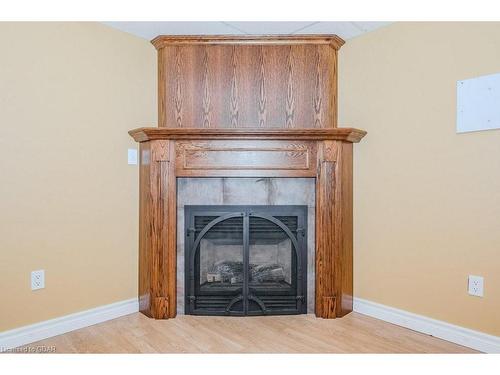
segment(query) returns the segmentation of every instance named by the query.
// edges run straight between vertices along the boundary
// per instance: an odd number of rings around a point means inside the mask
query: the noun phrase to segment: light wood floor
[[[130,315],[31,344],[29,346],[41,345],[54,346],[58,353],[233,353],[473,353],[473,350],[353,312],[341,319],[329,320],[319,319],[311,315],[253,317],[198,317],[181,315],[174,319],[161,321],[150,319],[136,312]]]

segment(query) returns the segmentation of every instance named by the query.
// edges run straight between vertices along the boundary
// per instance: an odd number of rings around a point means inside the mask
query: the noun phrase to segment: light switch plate
[[[480,276],[470,275],[469,274],[468,281],[468,293],[471,295],[476,296],[483,297],[484,293],[484,278]]]
[[[45,275],[44,270],[37,270],[31,272],[31,290],[36,290],[45,288]]]
[[[128,149],[128,164],[131,165],[137,165],[138,154],[137,149]]]

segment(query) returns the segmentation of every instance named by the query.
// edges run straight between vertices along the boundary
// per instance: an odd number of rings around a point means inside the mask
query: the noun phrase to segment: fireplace
[[[159,319],[174,318],[180,309],[191,314],[249,315],[314,312],[318,318],[340,318],[352,311],[353,279],[352,147],[367,133],[359,129],[337,127],[337,52],[344,42],[335,35],[293,36],[159,36],[152,41],[158,51],[158,127],[140,128],[128,132],[140,144],[139,231],[139,309],[147,316]],[[309,202],[185,202],[180,204],[188,209],[185,218],[179,218],[179,180],[226,179],[233,178],[314,180],[314,218]],[[308,205],[307,215],[300,214],[300,209],[288,205]],[[186,241],[185,253],[180,254],[179,241]],[[303,234],[307,220],[315,228]],[[219,207],[188,207],[210,204]],[[185,220],[190,220],[186,228],[181,230]],[[314,236],[313,245],[304,246]]]
[[[307,206],[185,206],[185,302],[185,314],[204,315],[253,315],[298,314],[307,312]]]

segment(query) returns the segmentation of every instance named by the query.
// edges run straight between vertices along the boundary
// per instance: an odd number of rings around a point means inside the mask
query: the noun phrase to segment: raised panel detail
[[[314,168],[316,153],[315,143],[311,142],[265,141],[215,141],[177,142],[176,171],[177,175],[188,176],[198,175],[203,176],[219,176],[221,172],[225,175],[244,175],[248,176],[254,174],[262,176],[290,174],[300,176],[315,176],[315,168]]]
[[[259,149],[255,150],[249,149],[214,149],[210,150],[186,150],[184,157],[184,169],[203,169],[207,168],[214,169],[253,169],[257,170],[264,169],[277,169],[300,170],[309,169],[308,150],[306,149],[291,150],[269,149]]]

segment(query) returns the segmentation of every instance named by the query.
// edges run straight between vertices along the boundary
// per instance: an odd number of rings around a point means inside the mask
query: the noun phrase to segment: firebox
[[[195,315],[232,315],[236,316],[253,315],[301,314],[307,312],[307,206],[290,205],[244,206],[225,205],[221,206],[195,206],[185,205],[185,313]]]

